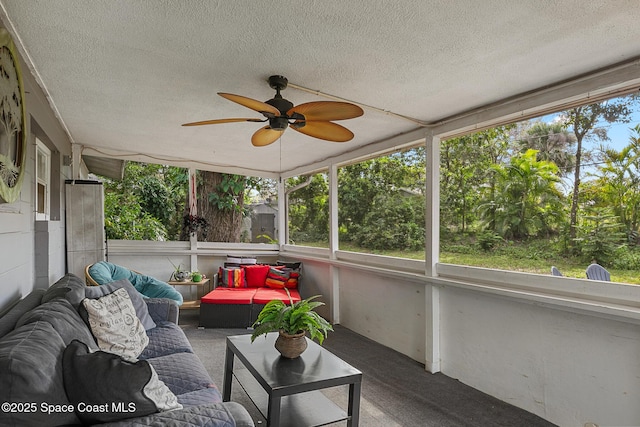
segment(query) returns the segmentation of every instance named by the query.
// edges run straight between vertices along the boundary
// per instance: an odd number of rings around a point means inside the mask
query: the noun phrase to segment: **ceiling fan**
[[[194,126],[238,122],[268,122],[267,126],[263,127],[253,134],[251,141],[254,146],[266,146],[277,140],[288,127],[312,137],[334,142],[345,142],[350,140],[355,136],[350,130],[331,121],[349,119],[361,116],[365,112],[358,106],[347,102],[323,101],[304,103],[297,106],[281,96],[280,91],[287,87],[288,81],[284,76],[275,75],[268,78],[269,86],[277,91],[273,99],[263,102],[239,95],[224,93],[218,93],[218,95],[258,112],[266,118],[233,118],[208,120],[182,124],[182,126]]]

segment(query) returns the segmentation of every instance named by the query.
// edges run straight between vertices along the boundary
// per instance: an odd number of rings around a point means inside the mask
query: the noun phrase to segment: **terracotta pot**
[[[285,358],[293,359],[299,357],[307,347],[307,344],[304,331],[293,335],[286,334],[281,329],[275,343],[275,347],[281,354]]]

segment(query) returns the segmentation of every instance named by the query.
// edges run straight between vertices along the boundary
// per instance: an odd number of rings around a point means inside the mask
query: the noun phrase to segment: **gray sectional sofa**
[[[183,331],[177,324],[178,308],[175,302],[165,299],[144,299],[152,327],[146,330],[149,342],[136,361],[124,359],[99,349],[91,329],[80,315],[87,288],[82,280],[69,273],[46,290],[35,290],[4,313],[0,320],[0,426],[49,426],[94,424],[126,426],[170,425],[174,426],[253,427],[254,423],[245,408],[235,402],[222,402],[221,394],[192,348]],[[161,410],[162,406],[149,399],[147,389],[153,376],[159,379],[172,393],[179,409]],[[146,384],[143,394],[139,388]]]

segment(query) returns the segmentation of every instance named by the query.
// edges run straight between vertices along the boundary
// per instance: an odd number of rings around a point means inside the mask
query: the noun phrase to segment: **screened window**
[[[107,239],[138,240],[179,240],[185,237],[182,235],[184,216],[186,212],[188,189],[188,170],[184,168],[134,162],[126,162],[124,178],[120,180],[114,180],[101,176],[105,190],[105,223]]]
[[[441,142],[440,223],[440,262],[545,274],[550,274],[553,265],[565,276],[584,278],[587,266],[594,261],[609,270],[613,281],[637,283],[637,272],[640,266],[640,117],[637,99],[631,95],[563,111],[534,119]]]
[[[291,244],[325,248],[329,248],[329,211],[328,190],[329,186],[327,172],[312,175],[289,178],[286,183],[286,196],[288,232],[287,241]]]
[[[43,142],[36,138],[36,186],[35,190],[36,220],[48,220],[50,211],[50,192],[51,170],[51,151],[45,146]]]
[[[342,167],[338,171],[339,239],[340,249],[358,252],[373,253],[406,258],[424,259],[425,237],[425,156],[423,147],[416,147]]]

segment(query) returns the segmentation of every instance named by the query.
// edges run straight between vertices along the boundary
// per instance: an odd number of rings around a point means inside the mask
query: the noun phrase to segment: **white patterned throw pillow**
[[[173,394],[164,382],[160,380],[155,370],[151,364],[149,364],[151,371],[151,377],[149,381],[145,386],[143,390],[144,395],[151,399],[158,409],[160,411],[165,411],[177,409],[181,409],[182,405],[178,403],[177,397]]]
[[[125,289],[121,288],[112,293],[96,299],[83,299],[83,304],[88,314],[89,325],[93,334],[96,338],[99,348],[105,351],[120,355],[125,358],[135,361],[149,343],[149,339],[144,328],[137,315],[129,295]]]

